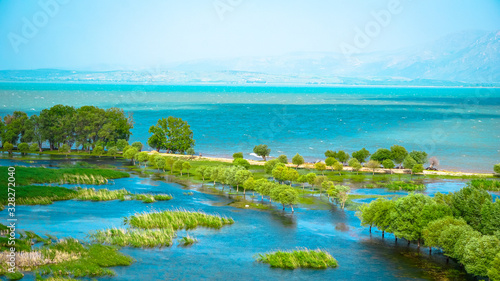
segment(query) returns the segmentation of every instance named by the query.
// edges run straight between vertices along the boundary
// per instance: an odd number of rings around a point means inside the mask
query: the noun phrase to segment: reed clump
[[[178,241],[180,245],[184,246],[188,246],[198,242],[199,241],[195,238],[188,235],[184,237],[181,237]]]
[[[78,192],[76,199],[82,200],[97,201],[123,200],[125,200],[125,196],[133,195],[125,189],[115,190],[102,189],[96,190],[93,188],[81,188],[77,190]]]
[[[258,254],[257,261],[270,264],[271,267],[290,269],[303,268],[310,268],[319,269],[334,268],[338,266],[337,261],[327,252],[319,249],[317,250],[310,250],[306,248],[290,251],[279,251],[262,254]]]
[[[176,235],[173,229],[169,228],[155,230],[145,229],[134,229],[114,228],[104,230],[100,230],[90,234],[89,237],[94,241],[100,243],[119,246],[144,247],[149,248],[158,247],[171,246],[173,239]]]
[[[184,229],[192,229],[198,226],[220,229],[222,226],[235,223],[233,219],[216,215],[209,215],[205,213],[183,210],[173,210],[175,211],[150,212],[138,213],[125,220],[133,227],[145,229],[152,229],[171,228],[175,230]]]

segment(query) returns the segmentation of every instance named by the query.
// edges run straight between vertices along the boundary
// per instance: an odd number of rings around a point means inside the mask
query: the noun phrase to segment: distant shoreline
[[[500,89],[500,85],[498,86],[456,85],[458,86],[448,85],[439,86],[437,85],[388,85],[372,84],[368,85],[346,84],[315,84],[293,83],[230,83],[226,82],[220,83],[215,82],[213,83],[160,83],[140,82],[136,81],[130,82],[104,81],[20,81],[0,80],[0,84],[64,84],[79,85],[77,84],[86,85],[127,85],[150,86],[186,86],[190,87],[195,86],[204,87],[209,86],[232,87],[251,87],[260,88],[273,87],[292,88],[296,87],[307,88],[430,88],[455,89],[459,88],[474,89]]]

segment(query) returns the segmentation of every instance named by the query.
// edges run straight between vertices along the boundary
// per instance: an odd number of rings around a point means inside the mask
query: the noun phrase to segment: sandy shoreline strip
[[[177,154],[159,153],[158,155],[182,158],[194,161],[214,161],[221,162],[232,163],[233,159],[232,158],[200,156],[193,156]],[[494,175],[493,173],[474,173],[470,172],[450,171],[443,170],[437,171],[428,171],[424,170],[423,175],[433,175],[456,176],[479,176],[488,177]],[[389,169],[379,168],[375,169],[375,173],[384,174],[409,174],[409,169]],[[245,159],[252,165],[264,166],[265,162],[262,160],[257,160]],[[314,163],[306,163],[299,166],[299,168],[314,169]],[[372,169],[367,168],[363,168],[359,171],[364,172],[372,172]],[[352,167],[344,166],[344,171],[352,171]],[[297,166],[289,162],[286,166],[295,168]],[[329,167],[326,171],[332,171]],[[152,151],[149,153],[156,153]]]

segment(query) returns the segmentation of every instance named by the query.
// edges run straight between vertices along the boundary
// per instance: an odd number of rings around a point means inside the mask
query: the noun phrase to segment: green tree
[[[97,146],[96,145],[92,151],[93,154],[98,156],[99,158],[104,152],[104,148],[102,146],[98,145]],[[64,148],[64,145],[63,146]]]
[[[493,168],[493,169],[495,173],[500,174],[500,163],[496,164],[495,164]]]
[[[111,147],[110,147],[107,152],[108,154],[109,155],[114,157],[115,160],[116,158],[116,156],[118,152],[118,148],[115,146]]]
[[[336,152],[331,150],[327,150],[324,154],[326,158],[332,157],[335,158],[336,156]]]
[[[471,274],[479,276],[487,276],[492,263],[497,254],[500,253],[500,240],[496,236],[486,235],[478,239],[474,239],[470,240],[468,244],[465,245],[465,253],[462,261],[465,266],[466,271]]]
[[[127,159],[131,160],[133,161],[133,165],[135,165],[136,156],[135,158],[135,156],[138,152],[137,148],[133,147],[128,147],[130,148],[125,149],[123,155],[124,158]]]
[[[394,231],[394,224],[395,218],[397,214],[395,210],[395,201],[383,198],[379,198],[369,203],[374,210],[374,219],[373,223],[378,229],[382,231],[382,237],[384,237],[386,231]]]
[[[344,209],[346,201],[347,201],[350,191],[350,187],[342,185],[337,185],[339,186],[335,186],[337,192],[335,196],[339,201],[341,205],[341,208]]]
[[[245,169],[246,170],[240,170],[236,172],[235,177],[235,181],[237,189],[237,192],[239,192],[239,185],[241,185],[247,180],[251,177],[252,177],[252,173],[249,171]]]
[[[296,167],[297,169],[300,165],[304,164],[304,158],[300,155],[297,153],[292,159],[292,163],[297,166]]]
[[[25,142],[18,144],[17,148],[22,154],[26,154],[29,150],[29,148],[30,148],[28,143],[23,143]]]
[[[360,150],[352,153],[352,157],[358,160],[359,163],[364,163],[369,156],[371,155],[367,149],[363,148]]]
[[[410,170],[418,163],[409,155],[407,156],[406,157],[403,162],[403,167],[406,169],[410,169]]]
[[[169,152],[178,152],[183,153],[194,146],[195,142],[193,138],[193,133],[188,123],[180,118],[170,116],[166,118],[159,119],[156,125],[149,128],[149,133],[153,134],[148,140],[149,145],[158,151],[163,148]]]
[[[500,230],[500,201],[498,200],[493,203],[489,201],[484,202],[481,209],[481,220],[479,228],[482,234],[493,235],[496,231]]]
[[[288,164],[288,159],[286,155],[282,154],[283,155],[278,156],[278,158],[277,158],[279,162],[285,164],[285,165]]]
[[[339,162],[344,163],[348,161],[350,157],[349,154],[341,150],[339,150],[336,154],[335,158],[339,161]]]
[[[16,144],[21,137],[25,131],[25,124],[29,119],[26,113],[21,111],[15,111],[12,115],[8,115],[4,117],[4,121],[3,130],[1,131],[1,138],[3,143],[8,142],[12,144]]]
[[[293,214],[294,212],[293,205],[298,204],[299,200],[299,196],[298,192],[294,189],[290,188],[286,188],[282,190],[279,195],[279,202],[283,204],[284,205],[289,205],[291,208]]]
[[[426,205],[435,204],[430,197],[420,194],[410,194],[407,196],[398,198],[395,203],[395,212],[397,215],[394,221],[394,234],[398,237],[402,237],[409,241],[417,241],[419,247],[422,236],[422,230],[426,227],[428,222],[423,211]]]
[[[165,168],[168,168],[170,171],[170,173],[171,175],[174,169],[174,164],[176,161],[176,159],[172,157],[165,157],[166,162],[165,164]]]
[[[368,204],[364,203],[366,204],[361,205],[358,210],[355,214],[360,220],[362,226],[369,226],[369,231],[371,234],[371,229],[374,224],[375,220],[375,209],[374,204]]]
[[[374,175],[374,173],[375,169],[380,168],[380,164],[379,162],[374,160],[370,160],[366,165],[366,167],[372,169],[372,175]]]
[[[323,181],[320,184],[321,188],[320,189],[320,196],[321,198],[322,190],[326,190],[326,192],[328,196],[329,199],[331,195],[333,197],[337,194],[337,190],[336,190],[333,182],[324,179],[320,179]]]
[[[315,169],[321,172],[322,174],[323,176],[324,174],[324,170],[326,170],[326,166],[325,163],[321,162],[319,162],[314,165]]]
[[[336,159],[333,157],[329,157],[325,159],[325,163],[327,167],[328,166],[332,168],[333,171],[333,166],[337,163],[338,163],[337,159]]]
[[[270,195],[270,199],[275,201],[276,202],[282,203],[283,209],[284,211],[285,209],[285,204],[279,200],[281,199],[280,196],[281,192],[290,188],[286,185],[278,184],[274,184],[271,188]]]
[[[393,169],[395,166],[393,161],[389,159],[387,159],[382,162],[382,166],[387,169],[389,169]],[[391,174],[392,174],[392,170],[391,170]]]
[[[286,167],[284,171],[285,180],[289,181],[290,188],[292,186],[292,182],[296,181],[299,177],[299,175],[298,171],[293,169],[293,168]]]
[[[350,159],[348,165],[353,169],[351,170],[356,171],[356,173],[357,175],[359,171],[362,167],[362,166],[359,161],[355,158],[351,158],[353,159]]]
[[[272,176],[281,183],[285,179],[286,175],[285,177],[286,166],[282,163],[277,163],[272,171]]]
[[[65,154],[67,157],[68,155],[71,151],[71,147],[67,144],[63,144],[63,145],[59,147],[58,151],[61,153]]]
[[[209,178],[212,171],[211,171],[210,167],[204,165],[197,167],[196,171],[202,178],[202,185],[203,185],[205,178]]]
[[[274,159],[267,161],[264,165],[264,169],[267,174],[271,174],[274,167],[280,162],[276,159]]]
[[[492,202],[492,198],[490,194],[486,191],[478,188],[472,187],[465,187],[460,190],[454,193],[451,198],[451,208],[454,216],[463,218],[468,224],[476,230],[481,230],[481,225],[482,217],[481,212],[484,205]]]
[[[132,142],[131,146],[136,148],[138,152],[141,152],[143,147],[143,144],[140,142],[138,141],[133,143]]]
[[[429,247],[441,247],[441,243],[439,239],[440,239],[442,232],[448,228],[452,225],[458,226],[463,225],[467,225],[464,219],[459,218],[455,218],[451,216],[445,216],[445,217],[432,221],[422,230],[422,235],[425,245]]]
[[[264,161],[266,161],[266,157],[270,155],[271,149],[269,149],[267,145],[263,144],[259,144],[261,145],[256,145],[253,150],[253,152],[257,155],[262,157]]]
[[[328,178],[325,176],[317,176],[315,180],[314,185],[318,186],[320,191],[320,198],[322,194],[323,184],[324,182],[328,181]]]
[[[38,143],[32,143],[30,146],[29,150],[33,153],[41,151],[40,150],[40,148]]]
[[[185,169],[187,171],[188,177],[188,179],[190,175],[189,170],[191,168],[191,164],[187,161],[186,161],[182,163],[182,169]]]
[[[314,186],[314,184],[316,180],[317,176],[315,173],[309,173],[306,175],[307,181],[313,188]]]
[[[300,175],[297,180],[297,182],[301,183],[303,188],[304,191],[305,189],[305,183],[309,182],[308,181],[307,176],[305,175]]]
[[[255,190],[256,184],[256,182],[254,178],[253,177],[249,177],[245,182],[243,182],[244,194],[244,198],[246,198],[246,190]]]
[[[423,173],[424,169],[423,165],[421,164],[417,164],[413,166],[411,172],[412,170],[412,174],[416,174]]]
[[[233,164],[237,166],[241,166],[245,168],[245,169],[249,169],[250,168],[250,164],[246,159],[240,158],[236,158],[233,160]]]
[[[143,152],[138,152],[140,153],[136,154],[136,158],[139,163],[143,163],[144,164],[144,168],[146,168],[146,164],[149,160],[149,153],[145,151]]]
[[[160,155],[156,155],[154,158],[154,163],[157,168],[158,172],[160,168],[165,172],[165,167],[167,162],[165,157]]]
[[[38,116],[33,114],[30,118],[25,121],[24,126],[24,130],[23,134],[21,138],[21,141],[26,142],[36,143],[38,146],[38,152],[42,152],[41,148],[44,141],[40,127],[40,121]],[[1,133],[3,131],[1,130],[0,130]],[[37,151],[33,151],[31,152],[35,152]]]
[[[500,279],[500,253],[498,253],[493,260],[490,265],[490,269],[488,271],[488,277],[493,281],[499,281]]]
[[[392,154],[390,150],[383,148],[379,148],[375,153],[371,155],[370,160],[374,160],[380,162],[380,163],[387,159],[391,159],[393,158]]]
[[[214,187],[217,180],[219,179],[221,173],[222,175],[224,168],[221,166],[216,166],[211,170],[210,179],[211,180],[213,181]]]
[[[237,152],[233,154],[233,159],[242,158],[244,158],[243,153],[241,152]]]
[[[423,164],[427,163],[428,159],[428,156],[426,152],[422,151],[413,151],[409,153],[409,157],[410,155],[417,163],[418,164]]]
[[[342,163],[338,162],[333,165],[333,170],[338,171],[339,171],[339,175],[341,175],[341,171],[342,171],[344,167]]]
[[[395,163],[400,165],[400,168],[402,163],[408,154],[407,150],[402,146],[397,145],[393,145],[390,149],[391,151],[392,159]]]
[[[181,176],[183,175],[183,164],[185,161],[179,159],[174,162],[173,167],[174,169],[179,171]]]
[[[191,147],[186,150],[186,154],[191,156],[192,158],[193,156],[195,153],[195,152],[194,148]]]
[[[457,242],[459,238],[463,235],[468,232],[475,232],[469,225],[465,224],[448,224],[443,227],[439,232],[437,243],[438,247],[439,247],[444,251],[444,255],[454,258],[458,255],[455,251],[457,247]],[[423,239],[426,239],[425,235]],[[433,241],[429,242],[430,243]]]
[[[116,143],[116,147],[117,147],[119,151],[123,151],[125,147],[129,145],[127,141],[128,140],[122,139],[118,139]]]
[[[61,105],[56,105],[48,109],[42,110],[39,116],[39,125],[41,136],[41,138],[48,141],[50,150],[53,150],[61,144],[66,143],[70,145],[76,140],[74,139],[83,138],[81,135],[85,136],[89,142],[96,141],[98,137],[96,130],[101,127],[105,119],[100,116],[96,118],[99,122],[88,122],[91,120],[85,120],[83,125],[75,119],[77,112],[74,107]],[[82,126],[85,130],[82,133]]]
[[[441,235],[440,242],[444,250],[445,244],[445,237],[450,237],[447,239],[449,241],[452,236],[454,240],[454,246],[453,251],[448,250],[447,253],[453,254],[448,256],[455,258],[463,264],[464,264],[464,258],[466,254],[466,247],[471,241],[475,241],[479,240],[482,236],[480,232],[474,230],[469,225],[465,226],[451,226],[447,229],[443,231]],[[450,235],[450,233],[455,233],[455,235]]]

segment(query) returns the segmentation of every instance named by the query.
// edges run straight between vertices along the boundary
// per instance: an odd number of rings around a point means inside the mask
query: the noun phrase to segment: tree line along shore
[[[83,106],[77,109],[71,106],[55,105],[48,109],[42,110],[39,115],[28,116],[25,112],[16,111],[0,119],[0,137],[2,144],[2,151],[13,152],[15,147],[21,153],[36,152],[43,153],[43,144],[48,144],[48,149],[52,151],[56,150],[67,155],[71,153],[73,149],[83,151],[97,156],[106,155],[115,157],[121,153],[126,157],[125,152],[134,122],[132,116],[126,114],[122,109],[116,108],[102,109],[95,106]],[[294,165],[298,167],[322,169],[362,171],[369,169],[373,172],[407,173],[452,174],[454,172],[438,172],[436,168],[439,164],[439,160],[434,156],[429,158],[425,151],[408,151],[404,146],[394,145],[389,148],[380,148],[371,154],[367,149],[363,148],[350,154],[342,150],[337,151],[327,150],[324,154],[326,159],[320,163],[313,164],[304,162],[304,158],[297,153],[289,164],[286,155],[280,155],[277,160],[287,165]],[[166,118],[162,118],[149,128],[147,145],[158,152],[162,150],[173,154],[193,156],[195,143],[192,131],[189,124],[180,118],[170,116]],[[265,163],[272,150],[264,144],[254,146],[253,152],[262,158]],[[137,153],[141,152],[144,144],[137,142],[130,146],[137,148]],[[494,173],[500,173],[500,163],[493,166]],[[251,161],[257,165],[264,165],[257,161]],[[475,173],[460,173],[456,175],[466,175]],[[133,154],[129,152],[127,156]]]

